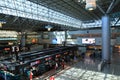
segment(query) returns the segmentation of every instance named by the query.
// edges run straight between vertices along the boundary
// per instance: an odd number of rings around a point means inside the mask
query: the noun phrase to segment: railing
[[[105,61],[101,61],[98,65],[98,71],[102,71],[102,70],[105,65]]]

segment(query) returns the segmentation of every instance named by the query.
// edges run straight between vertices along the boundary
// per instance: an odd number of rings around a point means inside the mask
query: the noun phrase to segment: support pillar
[[[102,60],[103,60],[108,63],[110,62],[110,37],[111,39],[110,35],[111,37],[110,32],[110,20],[108,15],[106,15],[102,17]]]
[[[67,40],[67,30],[65,30],[65,37],[64,46],[66,46]]]
[[[20,45],[21,43],[21,48],[25,48],[26,44],[26,36],[27,36],[25,32],[21,32],[21,38]]]

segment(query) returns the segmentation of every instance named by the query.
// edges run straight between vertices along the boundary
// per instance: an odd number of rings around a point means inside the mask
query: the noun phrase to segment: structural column
[[[25,32],[21,32],[21,42],[20,40],[21,48],[22,48],[26,46],[26,36],[27,36]]]
[[[106,15],[102,17],[102,60],[104,60],[104,61],[109,63],[110,61],[110,37],[111,39],[110,34],[110,20],[108,15]]]
[[[67,30],[65,30],[65,37],[64,46],[66,46],[67,40],[66,42],[67,38]]]

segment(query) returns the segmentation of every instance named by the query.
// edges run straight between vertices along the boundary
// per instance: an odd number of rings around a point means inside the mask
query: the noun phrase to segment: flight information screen
[[[83,38],[82,40],[82,44],[94,44],[95,42],[95,38]]]

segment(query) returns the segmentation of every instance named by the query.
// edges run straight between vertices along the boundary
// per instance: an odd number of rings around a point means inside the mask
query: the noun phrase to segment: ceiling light
[[[1,20],[0,18],[0,28],[2,28],[2,25],[6,23],[6,21],[5,20]]]
[[[50,29],[52,28],[48,28],[48,31],[52,30]]]
[[[46,30],[47,28],[49,32],[53,27],[50,25],[45,26]]]
[[[95,10],[96,8],[96,0],[86,0],[86,7],[85,5],[86,10]]]
[[[78,0],[78,2],[81,2],[81,0]]]
[[[2,28],[2,23],[0,23],[0,28]]]

